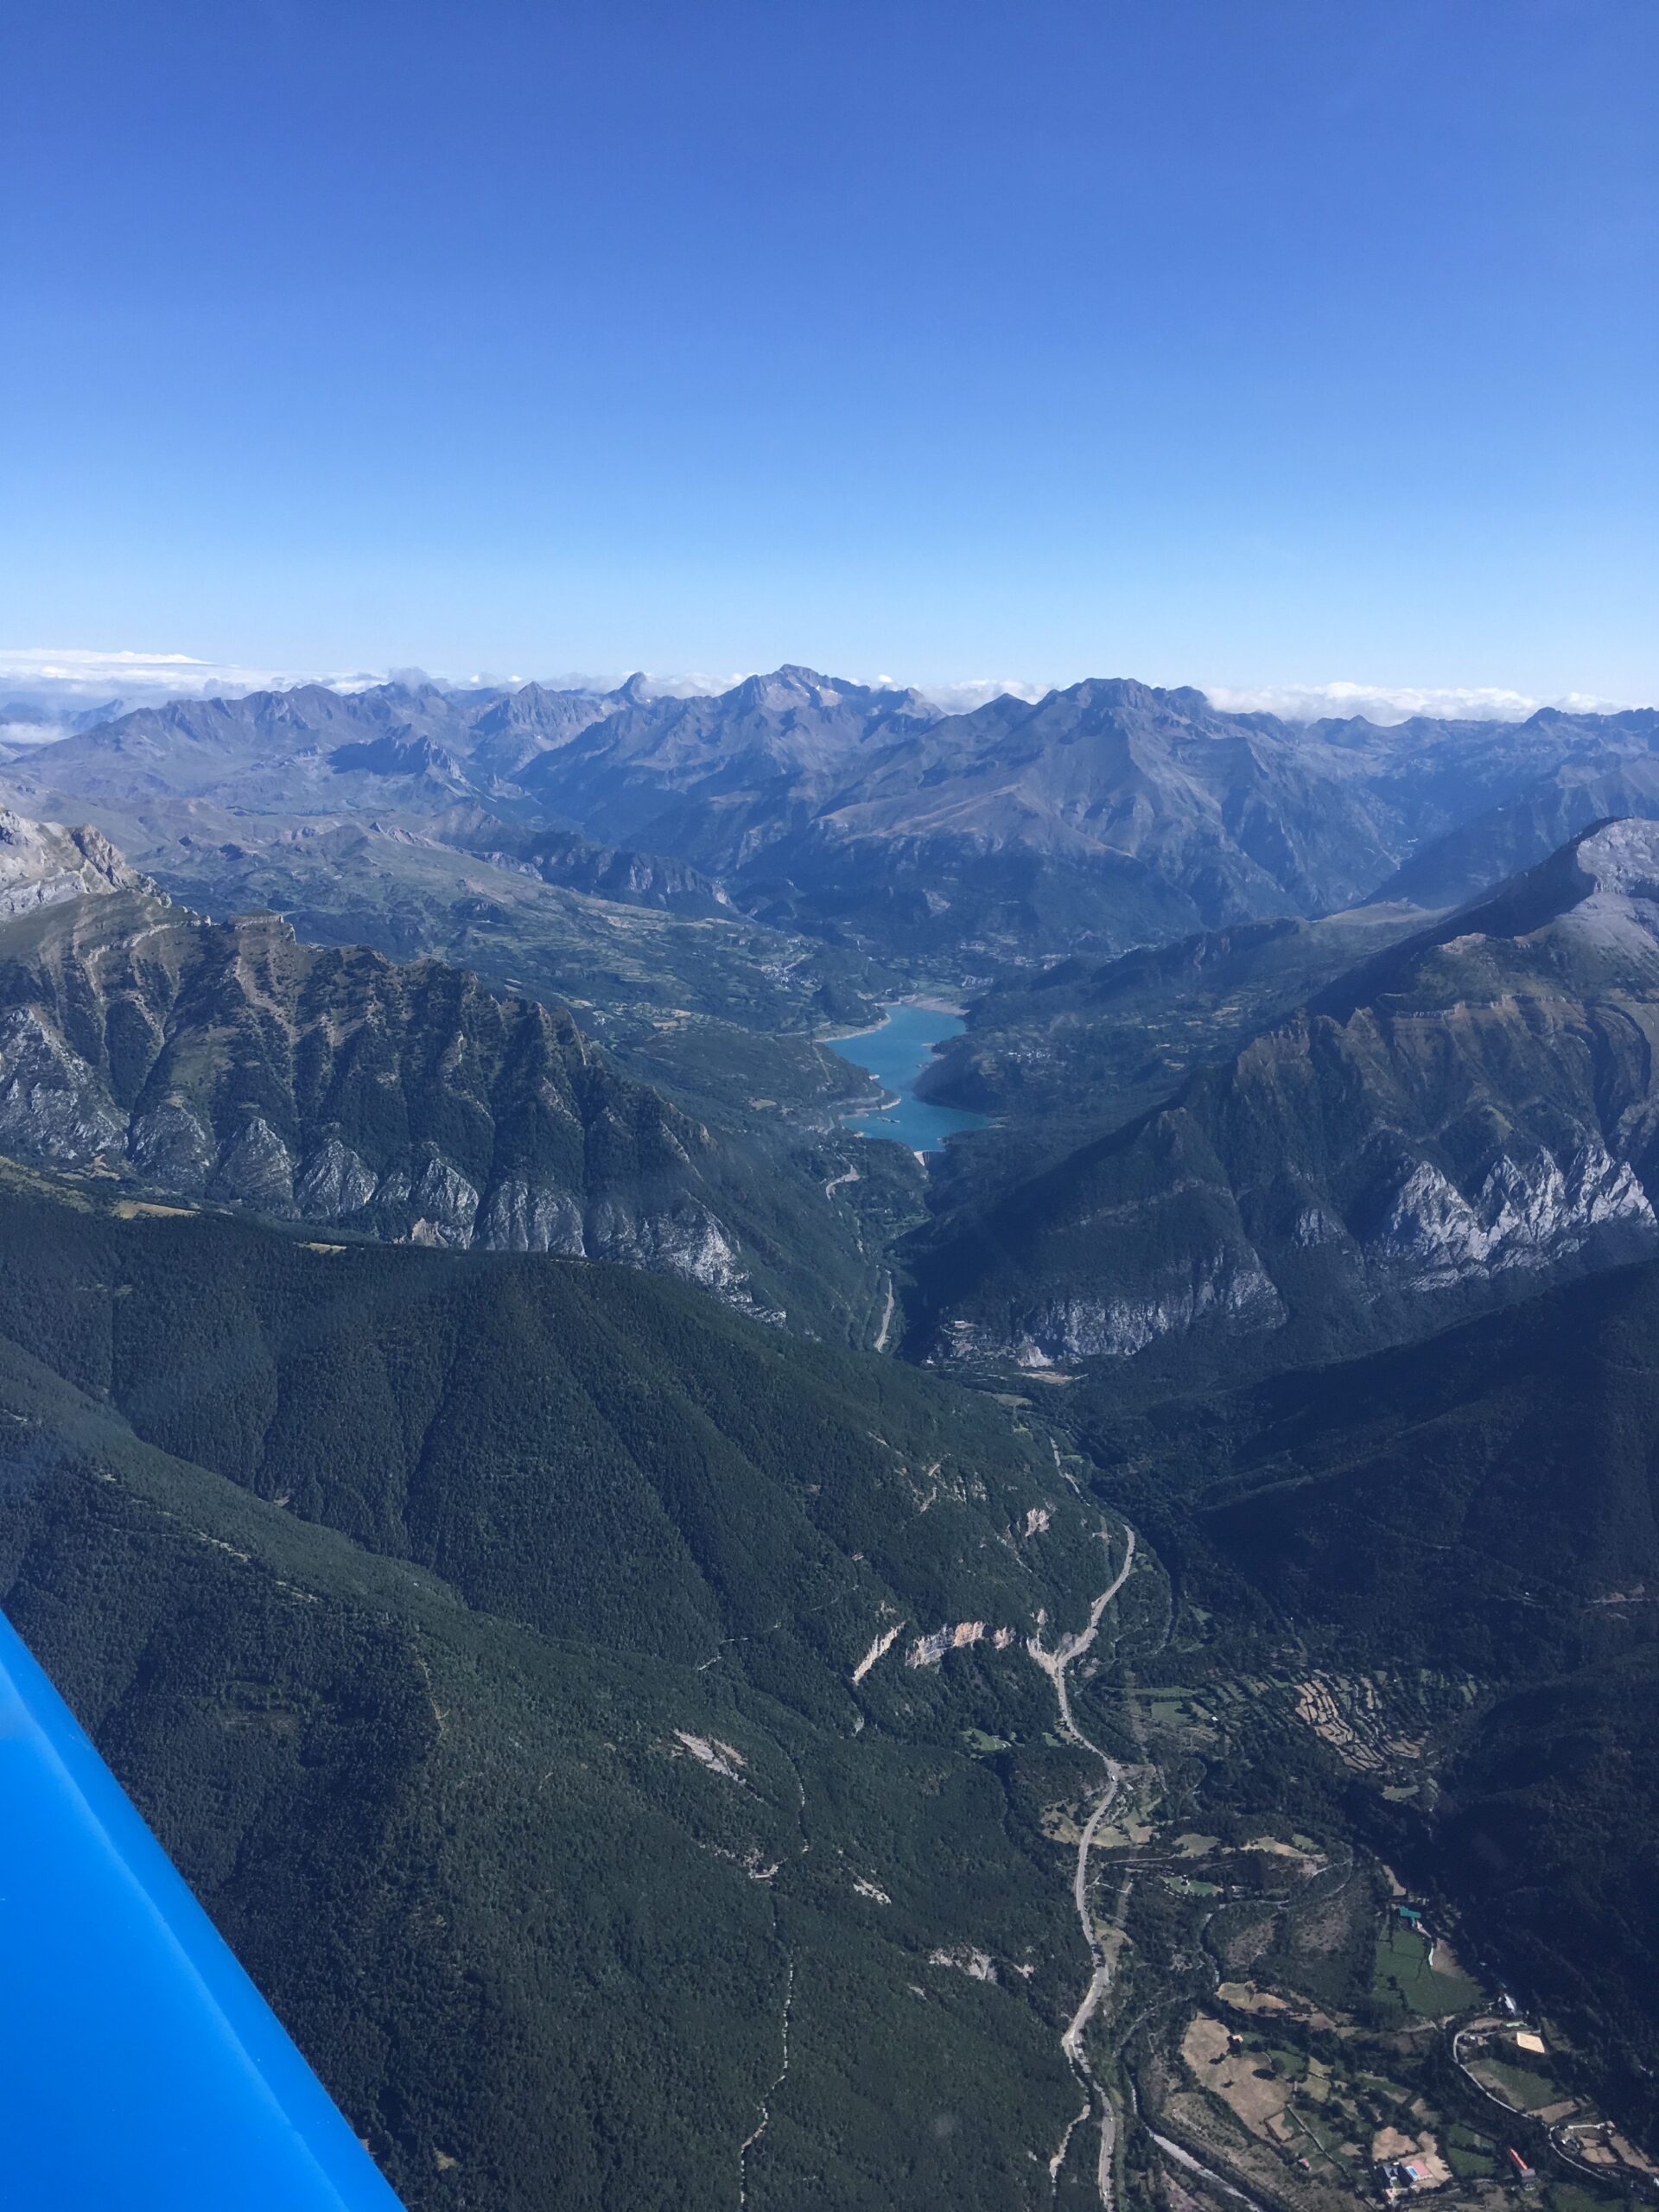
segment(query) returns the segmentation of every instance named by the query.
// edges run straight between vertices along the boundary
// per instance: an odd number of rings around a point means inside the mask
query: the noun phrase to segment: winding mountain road
[[[1062,1733],[1099,1761],[1105,1778],[1079,1840],[1072,1889],[1075,1908],[1093,1963],[1091,1976],[1080,2004],[1062,2037],[1062,2048],[1085,2099],[1049,2163],[1050,2177],[1057,2184],[1076,2128],[1086,2122],[1098,2103],[1101,2117],[1096,2185],[1103,2212],[1110,2212],[1113,2200],[1111,2166],[1116,2127],[1111,2101],[1094,2075],[1084,2047],[1084,2032],[1110,1985],[1114,1965],[1089,1900],[1089,1853],[1121,1787],[1122,1768],[1081,1731],[1072,1714],[1066,1676],[1071,1665],[1091,1649],[1105,1611],[1120,1592],[1134,1567],[1136,1542],[1135,1530],[1126,1527],[1126,1555],[1115,1578],[1093,1602],[1086,1628],[1060,1640],[1052,1652],[1045,1649],[1039,1634],[1027,1638],[1027,1650],[1054,1685]],[[1109,1542],[1109,1531],[1102,1529],[1103,1540]]]

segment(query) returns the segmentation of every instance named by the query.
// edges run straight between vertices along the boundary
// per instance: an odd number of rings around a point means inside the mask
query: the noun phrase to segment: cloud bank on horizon
[[[413,669],[297,670],[218,663],[185,652],[79,648],[0,648],[0,735],[14,742],[44,741],[60,734],[64,723],[179,697],[240,695],[316,682],[349,691],[397,678],[435,681],[449,690],[518,685],[534,679],[561,688],[604,690],[620,682],[624,674],[474,673],[432,675]],[[1640,702],[1580,691],[1544,698],[1493,686],[1402,686],[1338,681],[1248,686],[1198,684],[1217,707],[1233,713],[1268,712],[1293,722],[1356,716],[1388,725],[1421,715],[1452,719],[1519,721],[1545,707],[1576,712],[1608,712]],[[913,688],[949,712],[968,712],[1001,695],[1034,701],[1076,677],[1055,683],[1013,677],[916,682]],[[732,688],[753,671],[651,674],[646,682],[655,693],[682,696],[716,693]],[[867,679],[876,685],[900,687],[906,678],[881,673]]]

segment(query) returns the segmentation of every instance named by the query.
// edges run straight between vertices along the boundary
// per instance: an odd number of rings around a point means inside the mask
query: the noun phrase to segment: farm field
[[[1431,1962],[1431,1942],[1420,1933],[1393,1916],[1377,1938],[1374,1987],[1378,1998],[1395,2000],[1409,2012],[1428,2018],[1440,2018],[1468,2010],[1482,2002],[1481,1988],[1459,1971],[1449,1971]]]

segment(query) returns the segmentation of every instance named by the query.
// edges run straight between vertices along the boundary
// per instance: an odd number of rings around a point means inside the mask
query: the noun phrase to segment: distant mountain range
[[[118,716],[12,760],[4,779],[21,810],[47,811],[45,792],[121,810],[165,799],[222,806],[240,815],[442,814],[461,804],[690,866],[754,915],[964,974],[1086,947],[1105,953],[1272,915],[1319,915],[1380,894],[1434,904],[1468,895],[1597,817],[1619,778],[1622,803],[1647,810],[1659,723],[1656,709],[1599,715],[1542,711],[1524,722],[1331,720],[1304,725],[1215,709],[1199,691],[1092,679],[1030,702],[1004,696],[968,714],[947,715],[912,690],[871,689],[788,665],[715,696],[650,697],[639,678],[608,694],[525,687],[498,692],[390,684],[348,694],[313,684],[233,700],[185,700]]]
[[[1394,1304],[1429,1292],[1453,1309],[1482,1283],[1632,1249],[1654,1231],[1643,1166],[1625,1122],[1643,1100],[1613,1041],[1546,1068],[1539,1030],[1512,1038],[1510,1074],[1491,1061],[1514,1001],[1570,1027],[1648,992],[1645,975],[1584,982],[1587,1001],[1515,938],[1495,982],[1421,927],[1614,809],[1659,814],[1659,711],[1536,715],[1523,722],[1291,723],[1217,710],[1199,692],[1108,680],[948,715],[914,690],[849,684],[791,664],[713,696],[652,697],[637,677],[613,691],[305,686],[230,700],[181,700],[98,723],[4,766],[0,785],[62,820],[82,806],[192,908],[289,912],[302,937],[480,969],[496,993],[569,1002],[723,1146],[752,1147],[768,1112],[798,1117],[775,1153],[769,1230],[742,1236],[731,1187],[711,1213],[704,1170],[632,1162],[627,1207],[566,1163],[538,1198],[534,1173],[438,1149],[463,1186],[444,1217],[416,1204],[425,1157],[347,1166],[340,1192],[372,1181],[383,1233],[620,1251],[605,1223],[626,1219],[640,1255],[733,1285],[752,1274],[737,1247],[818,1249],[812,1192],[835,1177],[800,1141],[830,1077],[767,1039],[869,1014],[874,997],[926,982],[977,994],[969,1033],[927,1083],[1011,1124],[972,1152],[977,1186],[933,1227],[918,1285],[931,1351],[1040,1363],[1136,1352],[1173,1336],[1280,1332],[1337,1351],[1374,1342]],[[322,1135],[284,1124],[280,1185],[302,1215],[324,1187],[307,1163]],[[1319,995],[1368,950],[1406,940],[1342,1014]],[[206,1114],[201,1190],[227,1190],[229,1133]],[[834,1216],[849,1283],[873,1263],[861,1230]],[[51,1027],[36,975],[19,1000]],[[1098,1262],[1090,1222],[1119,1224]],[[1435,1039],[1435,1065],[1412,1060],[1415,1034]],[[677,1231],[654,1194],[668,1175]]]

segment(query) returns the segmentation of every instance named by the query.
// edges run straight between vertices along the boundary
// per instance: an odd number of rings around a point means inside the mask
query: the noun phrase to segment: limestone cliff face
[[[1658,1227],[1646,1193],[1629,1163],[1612,1160],[1600,1141],[1593,1138],[1565,1161],[1545,1151],[1522,1161],[1502,1154],[1470,1197],[1428,1161],[1419,1162],[1396,1192],[1386,1218],[1370,1243],[1368,1256],[1376,1268],[1402,1270],[1412,1287],[1430,1289],[1506,1268],[1536,1268],[1577,1252],[1597,1229],[1623,1223],[1647,1232]]]
[[[6,809],[0,809],[0,919],[78,898],[139,886],[143,881],[99,831],[88,824],[75,828],[29,821]]]
[[[955,1324],[951,1351],[959,1357],[972,1352],[1011,1354],[1019,1364],[1035,1370],[1084,1358],[1131,1357],[1168,1333],[1184,1333],[1206,1323],[1255,1330],[1278,1327],[1286,1317],[1283,1303],[1267,1268],[1254,1254],[1220,1249],[1198,1256],[1184,1274],[1172,1269],[1162,1281],[1147,1285],[1140,1296],[1105,1296],[1076,1294],[1049,1299],[1024,1315],[1015,1336],[1000,1346],[992,1334],[976,1335],[972,1323]]]
[[[623,1077],[565,1014],[528,1000],[493,998],[471,975],[430,961],[399,967],[367,950],[307,948],[271,915],[213,925],[156,897],[96,835],[1,818],[0,1014],[0,1149],[55,1168],[117,1175],[158,1190],[395,1241],[604,1259],[678,1276],[754,1311],[739,1242],[715,1212],[703,1184],[709,1136],[653,1090]]]
[[[1515,1283],[1659,1249],[1659,824],[1605,824],[1475,908],[1369,963],[1222,1065],[1198,1073],[1163,1105],[1026,1186],[931,1257],[925,1274],[936,1300],[935,1357],[1012,1359],[1028,1367],[1141,1353],[1161,1340],[1198,1333],[1244,1337],[1294,1327],[1309,1344],[1407,1332],[1420,1302],[1444,1297],[1465,1312]]]

